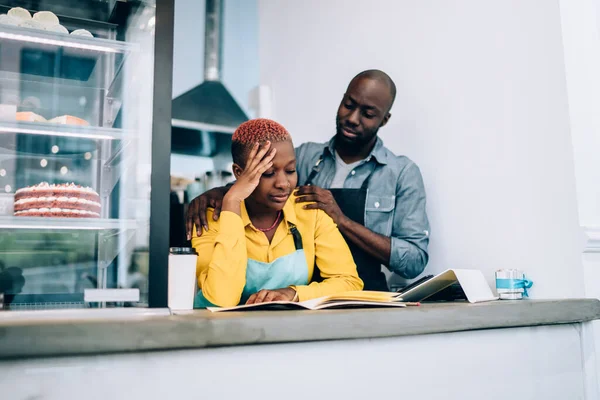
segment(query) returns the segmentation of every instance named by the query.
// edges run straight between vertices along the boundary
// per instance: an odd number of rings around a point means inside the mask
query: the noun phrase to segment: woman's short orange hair
[[[243,167],[252,145],[258,142],[262,144],[268,141],[274,142],[291,141],[291,137],[288,131],[280,124],[272,120],[264,118],[258,118],[244,122],[237,128],[232,137],[232,154],[233,162]]]

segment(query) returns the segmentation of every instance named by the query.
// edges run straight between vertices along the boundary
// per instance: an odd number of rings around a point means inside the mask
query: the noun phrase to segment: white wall
[[[258,84],[259,74],[258,51],[258,31],[257,27],[258,13],[256,0],[225,0],[223,14],[222,80],[224,84],[243,109],[248,110],[248,94]],[[194,87],[203,81],[203,70],[204,66],[205,0],[175,0],[173,88],[173,98]]]
[[[251,116],[253,111],[249,109],[249,98],[251,90],[258,85],[259,77],[258,42],[258,6],[256,0],[225,0],[223,9],[222,68],[221,80],[241,107]],[[205,0],[175,0],[174,30],[173,97],[174,98],[203,82],[204,68]],[[191,179],[215,168],[213,159],[173,154],[171,158],[171,175]]]
[[[494,269],[521,267],[535,282],[532,297],[570,297],[583,295],[581,253],[583,238],[578,225],[576,194],[558,3],[544,0],[505,0],[501,1],[457,0],[450,2],[442,0],[375,0],[368,3],[356,0],[301,1],[259,0],[261,83],[272,87],[274,103],[274,117],[289,128],[297,142],[327,140],[334,132],[334,118],[340,99],[351,76],[364,69],[378,68],[388,72],[398,85],[398,96],[389,125],[381,130],[381,136],[392,151],[409,156],[421,166],[428,195],[428,209],[431,222],[430,271],[437,272],[449,267],[482,269],[492,284]]]

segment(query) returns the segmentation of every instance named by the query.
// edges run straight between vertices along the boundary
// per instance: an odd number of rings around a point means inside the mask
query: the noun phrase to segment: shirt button
[[[354,170],[352,170],[351,173],[351,175],[355,175],[356,171]]]
[[[379,202],[375,202],[374,204],[375,208],[379,208],[380,207],[380,203]]]

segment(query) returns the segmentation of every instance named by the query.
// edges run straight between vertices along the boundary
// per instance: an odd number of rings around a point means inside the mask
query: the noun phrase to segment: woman
[[[211,306],[227,307],[236,305],[275,301],[302,301],[335,293],[363,289],[363,281],[359,278],[350,250],[331,218],[321,210],[308,210],[296,202],[292,192],[297,183],[295,152],[290,135],[284,127],[274,121],[266,119],[254,119],[239,125],[232,138],[233,171],[236,181],[223,199],[221,216],[215,222],[209,209],[209,228],[198,238],[195,228],[192,244],[199,254],[197,268],[199,291],[195,301],[195,308]],[[323,281],[309,283],[316,264],[319,268]]]

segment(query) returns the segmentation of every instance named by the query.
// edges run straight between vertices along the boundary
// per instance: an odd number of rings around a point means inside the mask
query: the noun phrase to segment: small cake
[[[42,217],[61,217],[84,218],[99,218],[101,207],[99,194],[91,188],[73,184],[49,184],[45,181],[37,185],[19,189],[15,193],[14,211],[15,216]]]
[[[45,26],[50,26],[57,25],[61,22],[59,22],[59,18],[53,13],[49,11],[38,11],[40,12],[36,12],[33,16],[32,19],[40,23]]]
[[[17,112],[16,115],[16,119],[17,121],[36,122],[46,122],[46,119],[42,116],[32,112]]]
[[[76,117],[69,115],[65,115],[61,116],[58,116],[47,121],[51,123],[52,123],[68,125],[75,125],[88,126],[89,124],[86,120]]]
[[[71,35],[78,36],[88,37],[92,38],[94,37],[92,33],[87,30],[83,29],[78,29],[71,32]]]
[[[21,20],[29,20],[33,19],[29,11],[25,9],[20,7],[15,7],[17,8],[12,8],[8,11],[7,15],[14,18]]]

